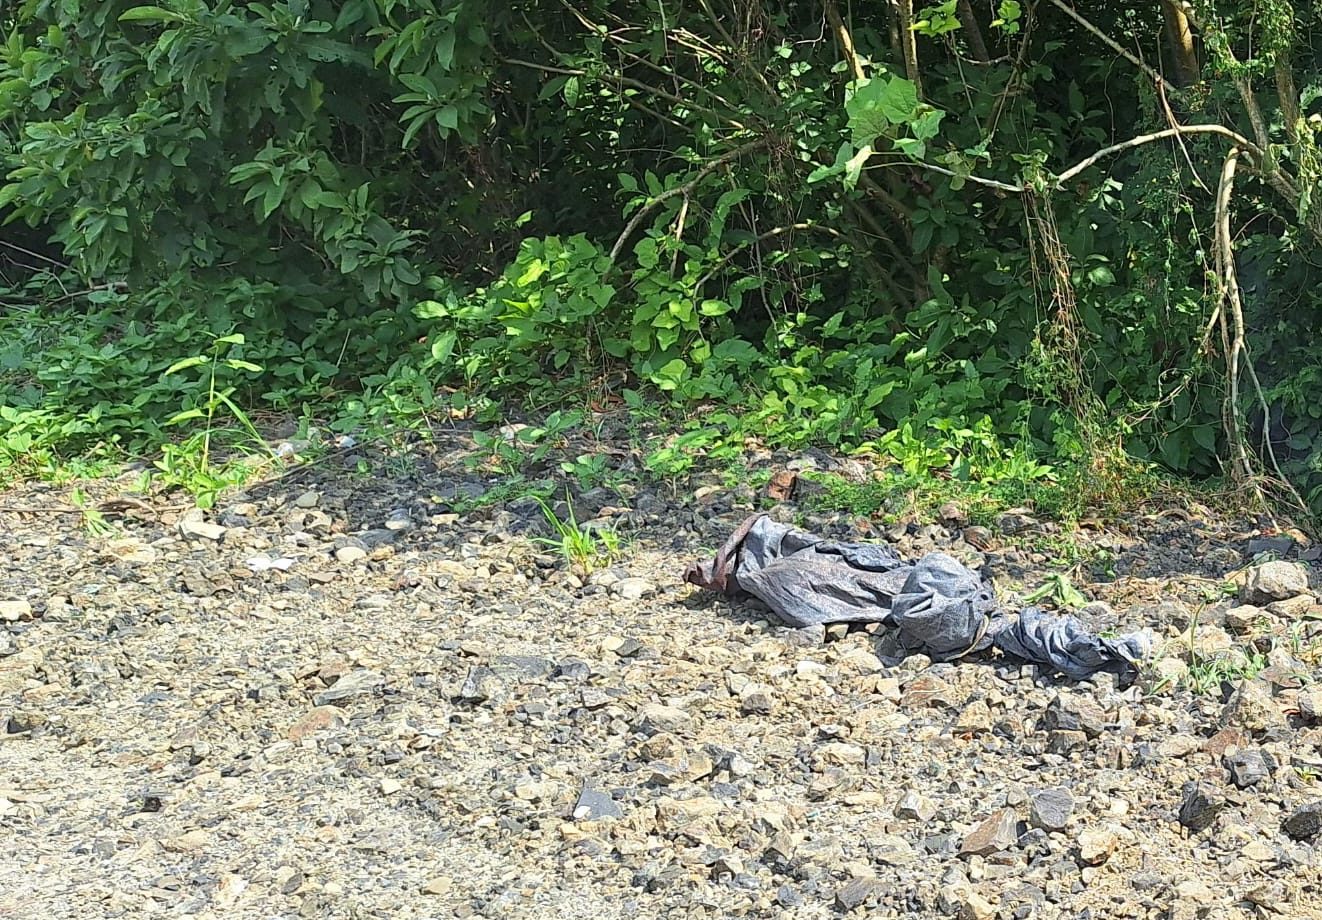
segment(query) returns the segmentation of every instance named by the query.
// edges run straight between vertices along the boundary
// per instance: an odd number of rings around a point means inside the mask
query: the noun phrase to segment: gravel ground
[[[250,489],[202,515],[164,497],[120,502],[131,478],[84,485],[116,530],[92,537],[68,508],[68,487],[30,483],[0,496],[0,917],[455,917],[528,918],[780,917],[1149,918],[1322,917],[1322,694],[1316,653],[1322,631],[1305,541],[1268,546],[1253,525],[1190,508],[1135,515],[1119,530],[1082,530],[1074,583],[1096,602],[1083,612],[1101,628],[1151,626],[1167,641],[1135,685],[1121,688],[1110,675],[1073,683],[999,657],[950,663],[886,659],[884,637],[869,630],[794,631],[775,625],[755,603],[714,598],[681,582],[685,565],[710,553],[764,496],[715,476],[673,488],[594,489],[573,499],[578,517],[626,536],[622,558],[588,575],[534,541],[543,515],[529,498],[501,494],[463,463],[464,437],[399,463],[366,456],[368,476],[316,467]],[[984,529],[963,526],[954,507],[940,524],[884,526],[778,503],[773,513],[823,535],[890,540],[909,558],[939,547],[995,574],[1006,604],[1056,570],[1063,537],[1021,513]]]

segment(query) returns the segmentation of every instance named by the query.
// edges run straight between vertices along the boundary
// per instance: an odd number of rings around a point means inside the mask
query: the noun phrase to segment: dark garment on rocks
[[[1012,614],[999,607],[990,583],[946,553],[929,553],[913,563],[904,562],[891,547],[877,543],[830,542],[757,514],[744,522],[710,562],[696,563],[686,571],[686,581],[723,594],[749,594],[765,602],[785,624],[796,627],[835,623],[880,623],[897,631],[900,646],[912,653],[923,653],[935,660],[948,660],[994,647],[1011,656],[1053,668],[1076,680],[1106,669],[1132,680],[1138,663],[1148,652],[1150,639],[1143,632],[1106,639],[1089,632],[1075,617],[1050,615],[1033,606]]]

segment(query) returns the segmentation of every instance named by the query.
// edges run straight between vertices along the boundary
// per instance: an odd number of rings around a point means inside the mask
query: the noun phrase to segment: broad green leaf
[[[453,352],[457,337],[455,331],[447,331],[438,336],[431,344],[431,354],[434,360],[439,363],[445,363]]]
[[[206,356],[193,356],[181,360],[173,364],[164,372],[164,376],[168,376],[189,368],[208,363],[210,359]]]
[[[235,332],[218,338],[214,341],[221,344],[232,344],[237,345],[245,343],[245,338],[243,334]]]
[[[204,418],[207,416],[201,408],[194,408],[177,413],[164,422],[165,425],[170,426],[176,425],[188,420]]]
[[[118,21],[123,22],[180,22],[185,21],[185,17],[177,13],[158,6],[142,6],[127,10],[119,16]]]

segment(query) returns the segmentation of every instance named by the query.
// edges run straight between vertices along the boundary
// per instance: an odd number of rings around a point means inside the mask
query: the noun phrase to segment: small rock
[[[984,700],[974,700],[962,709],[952,729],[955,734],[981,734],[991,731],[993,724],[992,714],[990,708]]]
[[[961,844],[959,855],[964,856],[986,856],[1008,848],[1014,845],[1018,839],[1017,820],[1013,809],[1006,808],[999,810],[988,817],[967,834]]]
[[[637,709],[637,725],[656,731],[662,731],[667,732],[679,730],[692,723],[693,719],[691,715],[682,709],[655,703],[646,703]]]
[[[1226,765],[1230,773],[1232,781],[1237,788],[1244,789],[1258,784],[1270,777],[1274,766],[1273,759],[1261,749],[1249,748],[1237,752],[1226,759]]]
[[[572,813],[573,821],[592,821],[607,818],[619,818],[622,813],[619,807],[609,795],[599,790],[584,785]]]
[[[1030,795],[1030,825],[1049,831],[1058,831],[1063,830],[1074,808],[1074,800],[1069,790],[1063,787],[1043,789]]]
[[[452,878],[448,876],[438,876],[430,879],[422,886],[421,892],[428,895],[441,896],[447,894],[453,887],[454,882]]]
[[[1115,850],[1118,844],[1118,839],[1115,833],[1106,827],[1086,830],[1078,836],[1078,841],[1080,856],[1080,860],[1084,865],[1093,866],[1099,865],[1105,862]]]
[[[318,492],[309,490],[304,492],[295,498],[293,504],[297,507],[303,509],[310,509],[315,507],[320,503],[321,497]]]
[[[14,622],[31,619],[33,615],[32,605],[27,600],[17,600],[15,601],[0,601],[0,621]]]
[[[1261,626],[1269,617],[1263,609],[1253,605],[1240,605],[1227,610],[1225,614],[1225,627],[1230,632],[1242,635],[1250,632]]]
[[[943,522],[954,523],[962,523],[967,520],[967,516],[957,503],[949,501],[940,506],[938,510],[938,515]]]
[[[1212,785],[1191,780],[1182,787],[1182,801],[1178,811],[1179,823],[1195,832],[1200,832],[1211,826],[1220,811],[1227,802]]]
[[[220,525],[199,519],[185,518],[179,522],[178,529],[185,538],[192,539],[202,539],[217,542],[223,538],[228,529]]]
[[[1301,841],[1316,839],[1322,831],[1322,801],[1315,801],[1299,807],[1282,822],[1282,830],[1292,839]]]
[[[853,879],[836,891],[835,904],[837,909],[844,912],[850,911],[865,904],[870,900],[880,896],[886,890],[886,886],[877,878],[863,877]]]
[[[932,820],[937,810],[935,803],[915,790],[908,790],[896,806],[896,817],[911,819],[926,823]]]
[[[740,703],[743,713],[768,715],[775,709],[775,697],[772,688],[764,684],[752,682],[743,687],[739,693]]]
[[[378,672],[366,669],[356,669],[339,678],[332,686],[314,696],[314,705],[321,706],[373,692],[384,684],[384,677]]]
[[[974,548],[980,550],[985,550],[990,547],[993,539],[992,533],[988,528],[980,526],[971,526],[963,529],[962,533],[962,537],[965,542]]]
[[[355,545],[349,544],[340,547],[334,550],[334,555],[337,561],[348,564],[355,563],[367,558],[368,552],[363,548]]]
[[[1303,594],[1292,598],[1276,601],[1267,605],[1268,612],[1278,617],[1288,620],[1295,620],[1304,617],[1316,604],[1315,598],[1310,594]]]
[[[1263,732],[1286,726],[1284,714],[1276,703],[1267,685],[1263,681],[1243,679],[1231,696],[1222,713],[1222,722],[1237,725],[1251,732]]]
[[[400,792],[403,786],[398,780],[388,777],[381,780],[379,786],[380,790],[383,795],[390,796]]]
[[[297,720],[290,728],[287,733],[287,737],[293,741],[298,741],[316,732],[340,728],[345,724],[345,711],[335,706],[323,705],[316,707]]]
[[[1082,731],[1090,738],[1096,738],[1105,732],[1109,721],[1105,711],[1092,699],[1080,696],[1067,697],[1058,695],[1049,703],[1044,716],[1044,727],[1049,731]]]
[[[1240,593],[1243,603],[1260,605],[1275,601],[1286,600],[1308,592],[1308,571],[1303,565],[1282,561],[1270,561],[1255,567],[1249,572],[1248,578]]]
[[[174,837],[167,838],[160,843],[166,851],[180,853],[191,852],[203,849],[209,843],[209,835],[203,830],[195,829]]]
[[[469,670],[461,687],[458,697],[460,701],[476,704],[483,703],[500,696],[505,687],[499,676],[492,668],[485,666],[472,666]]]
[[[640,577],[629,577],[619,580],[609,587],[611,592],[627,600],[635,601],[656,593],[657,588],[652,582]]]

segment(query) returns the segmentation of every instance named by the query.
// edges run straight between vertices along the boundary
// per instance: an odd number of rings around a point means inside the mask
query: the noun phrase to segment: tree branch
[[[1153,81],[1168,87],[1173,91],[1179,93],[1179,88],[1170,83],[1154,69],[1107,35],[1062,0],[1048,0],[1054,5],[1115,52],[1123,57],[1139,69]]]
[[[649,199],[634,215],[617,238],[609,254],[609,260],[613,264],[631,235],[648,215],[664,202],[679,195],[688,196],[706,176],[728,163],[759,147],[765,146],[767,141],[764,137],[740,146],[717,157],[706,164],[688,181]]]
[[[849,65],[855,81],[861,81],[865,79],[865,74],[856,52],[852,38],[841,17],[835,0],[824,0],[824,8],[828,21],[840,44],[842,55]]]
[[[1239,147],[1251,153],[1257,162],[1261,164],[1264,153],[1262,149],[1235,132],[1220,125],[1206,124],[1204,125],[1178,126],[1138,137],[1102,149],[1059,175],[1054,182],[1057,188],[1091,166],[1104,157],[1151,142],[1182,135],[1199,134],[1216,134],[1229,138]]]

